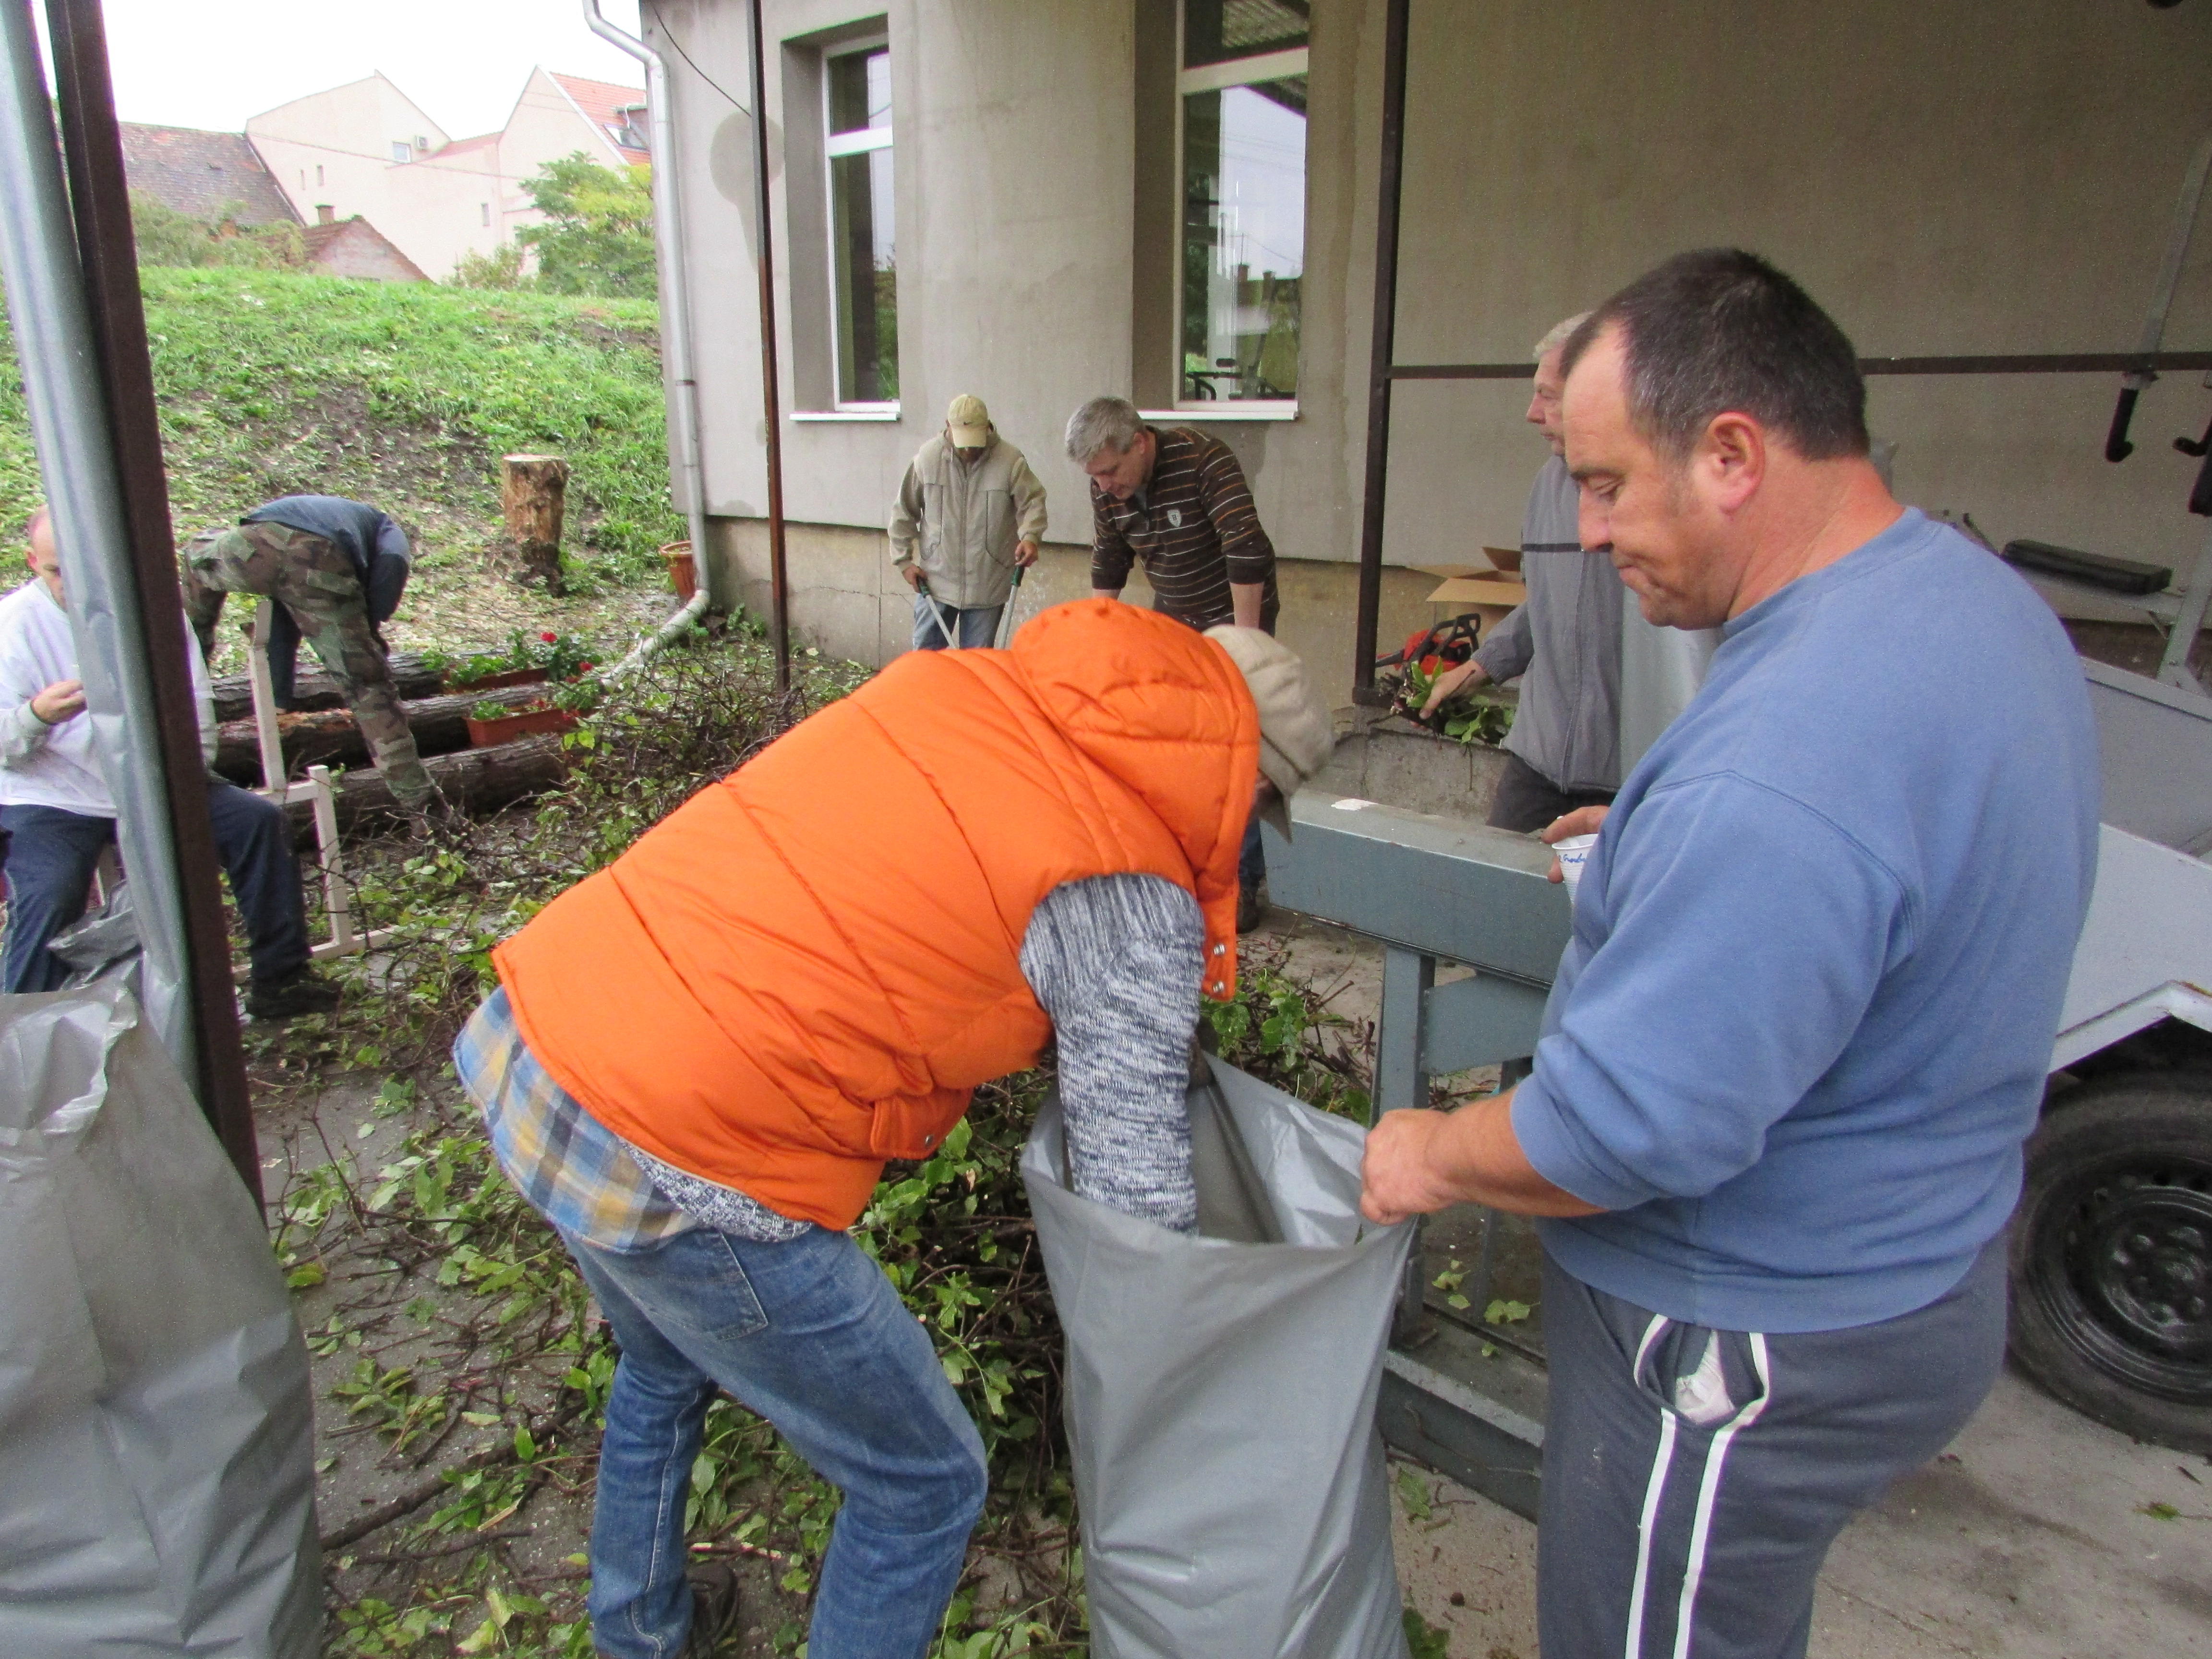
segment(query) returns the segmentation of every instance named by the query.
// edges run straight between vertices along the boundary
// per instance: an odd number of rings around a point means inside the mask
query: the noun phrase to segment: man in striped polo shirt
[[[1201,631],[1225,623],[1274,632],[1279,607],[1273,548],[1259,520],[1241,465],[1225,444],[1193,428],[1153,428],[1125,398],[1099,396],[1084,404],[1070,418],[1065,436],[1068,455],[1089,475],[1094,514],[1093,588],[1097,598],[1120,599],[1133,561],[1141,559],[1154,594],[1153,609]],[[1239,931],[1257,923],[1265,870],[1257,817],[1249,826],[1240,866]]]

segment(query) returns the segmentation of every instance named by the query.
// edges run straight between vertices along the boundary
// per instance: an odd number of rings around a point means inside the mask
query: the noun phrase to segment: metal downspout
[[[201,1077],[199,1048],[186,987],[189,971],[180,872],[165,811],[167,769],[144,618],[139,605],[118,474],[50,102],[28,0],[0,3],[0,45],[7,61],[0,79],[0,184],[9,205],[0,218],[0,266],[55,538],[67,572],[70,616],[100,763],[118,811],[118,842],[136,891],[135,911],[145,951],[139,985],[148,1021],[187,1079]]]
[[[705,611],[711,599],[696,362],[691,338],[686,241],[682,213],[672,111],[665,60],[649,46],[605,21],[595,0],[583,0],[585,20],[593,33],[641,61],[646,67],[654,149],[653,179],[665,349],[678,386],[678,453],[699,591],[670,620],[608,672],[606,678],[617,679],[688,629]],[[778,690],[788,690],[790,676],[787,587],[781,488],[780,404],[775,343],[764,104],[762,86],[763,24],[758,0],[753,0],[749,19],[752,34],[754,162],[768,481],[772,634]]]
[[[583,16],[592,33],[639,60],[646,69],[653,149],[652,175],[663,347],[675,392],[678,472],[697,580],[696,593],[668,622],[610,671],[609,678],[618,677],[690,628],[708,609],[713,599],[708,544],[696,363],[692,339],[685,240],[666,68],[661,56],[641,40],[623,32],[600,15],[599,0],[582,0]]]

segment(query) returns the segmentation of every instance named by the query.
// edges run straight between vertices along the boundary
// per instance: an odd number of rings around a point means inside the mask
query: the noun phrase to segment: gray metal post
[[[9,205],[0,218],[0,263],[41,473],[67,583],[70,618],[98,752],[118,815],[118,834],[145,951],[141,988],[149,1020],[187,1079],[199,1075],[198,1054],[185,985],[188,975],[179,866],[167,830],[167,769],[143,617],[139,608],[118,472],[48,94],[27,0],[0,3],[0,45],[7,61],[0,80],[0,181]]]
[[[1435,983],[1436,957],[1391,945],[1385,951],[1375,1089],[1371,1115],[1376,1118],[1387,1110],[1427,1105],[1429,1080],[1422,1065],[1424,1012],[1426,996]]]

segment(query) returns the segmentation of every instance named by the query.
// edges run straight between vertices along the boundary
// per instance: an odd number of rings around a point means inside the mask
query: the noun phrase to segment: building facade
[[[882,526],[903,466],[959,392],[981,395],[1049,489],[1052,542],[1033,594],[1060,599],[1087,592],[1088,489],[1059,444],[1068,412],[1097,392],[1125,394],[1164,421],[1201,423],[1237,451],[1283,563],[1283,630],[1340,698],[1350,684],[1352,599],[1364,477],[1386,3],[1381,0],[765,0],[785,477],[795,623],[827,649],[879,663],[908,638],[908,594],[889,564]],[[1999,21],[1964,0],[1872,0],[1853,9],[1525,0],[1413,0],[1395,356],[1401,364],[1515,363],[1548,327],[1676,250],[1723,241],[1756,248],[1801,278],[1871,356],[2126,351],[2136,344],[2188,159],[2211,118],[2212,12],[2021,0]],[[2100,458],[2114,375],[1887,375],[1870,381],[1872,425],[1894,444],[1899,495],[1929,509],[1967,513],[1997,539],[2024,536],[2188,568],[2203,532],[2183,509],[2195,465],[2163,441],[2205,425],[2197,377],[2171,375],[2143,395],[2136,457],[2118,467]],[[765,604],[764,477],[744,0],[660,0],[647,27],[670,65],[686,218],[716,596]],[[1484,544],[1512,545],[1543,447],[1522,422],[1525,383],[1440,379],[1397,383],[1388,500],[1383,644],[1431,617],[1419,565],[1480,564]],[[2212,234],[2193,246],[2166,336],[2170,349],[2212,345]]]
[[[465,254],[489,255],[512,241],[514,229],[541,218],[521,188],[546,163],[580,151],[602,166],[617,167],[647,162],[644,91],[535,70],[532,72],[503,130],[455,140],[382,74],[291,101],[248,120],[245,136],[304,224],[367,219],[415,265],[437,280],[448,277]]]

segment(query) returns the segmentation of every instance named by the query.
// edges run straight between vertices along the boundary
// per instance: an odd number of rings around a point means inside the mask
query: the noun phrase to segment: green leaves
[[[546,220],[517,231],[515,242],[536,254],[535,286],[548,293],[652,299],[658,294],[649,167],[639,166],[616,171],[594,163],[580,150],[545,164],[521,186]]]

